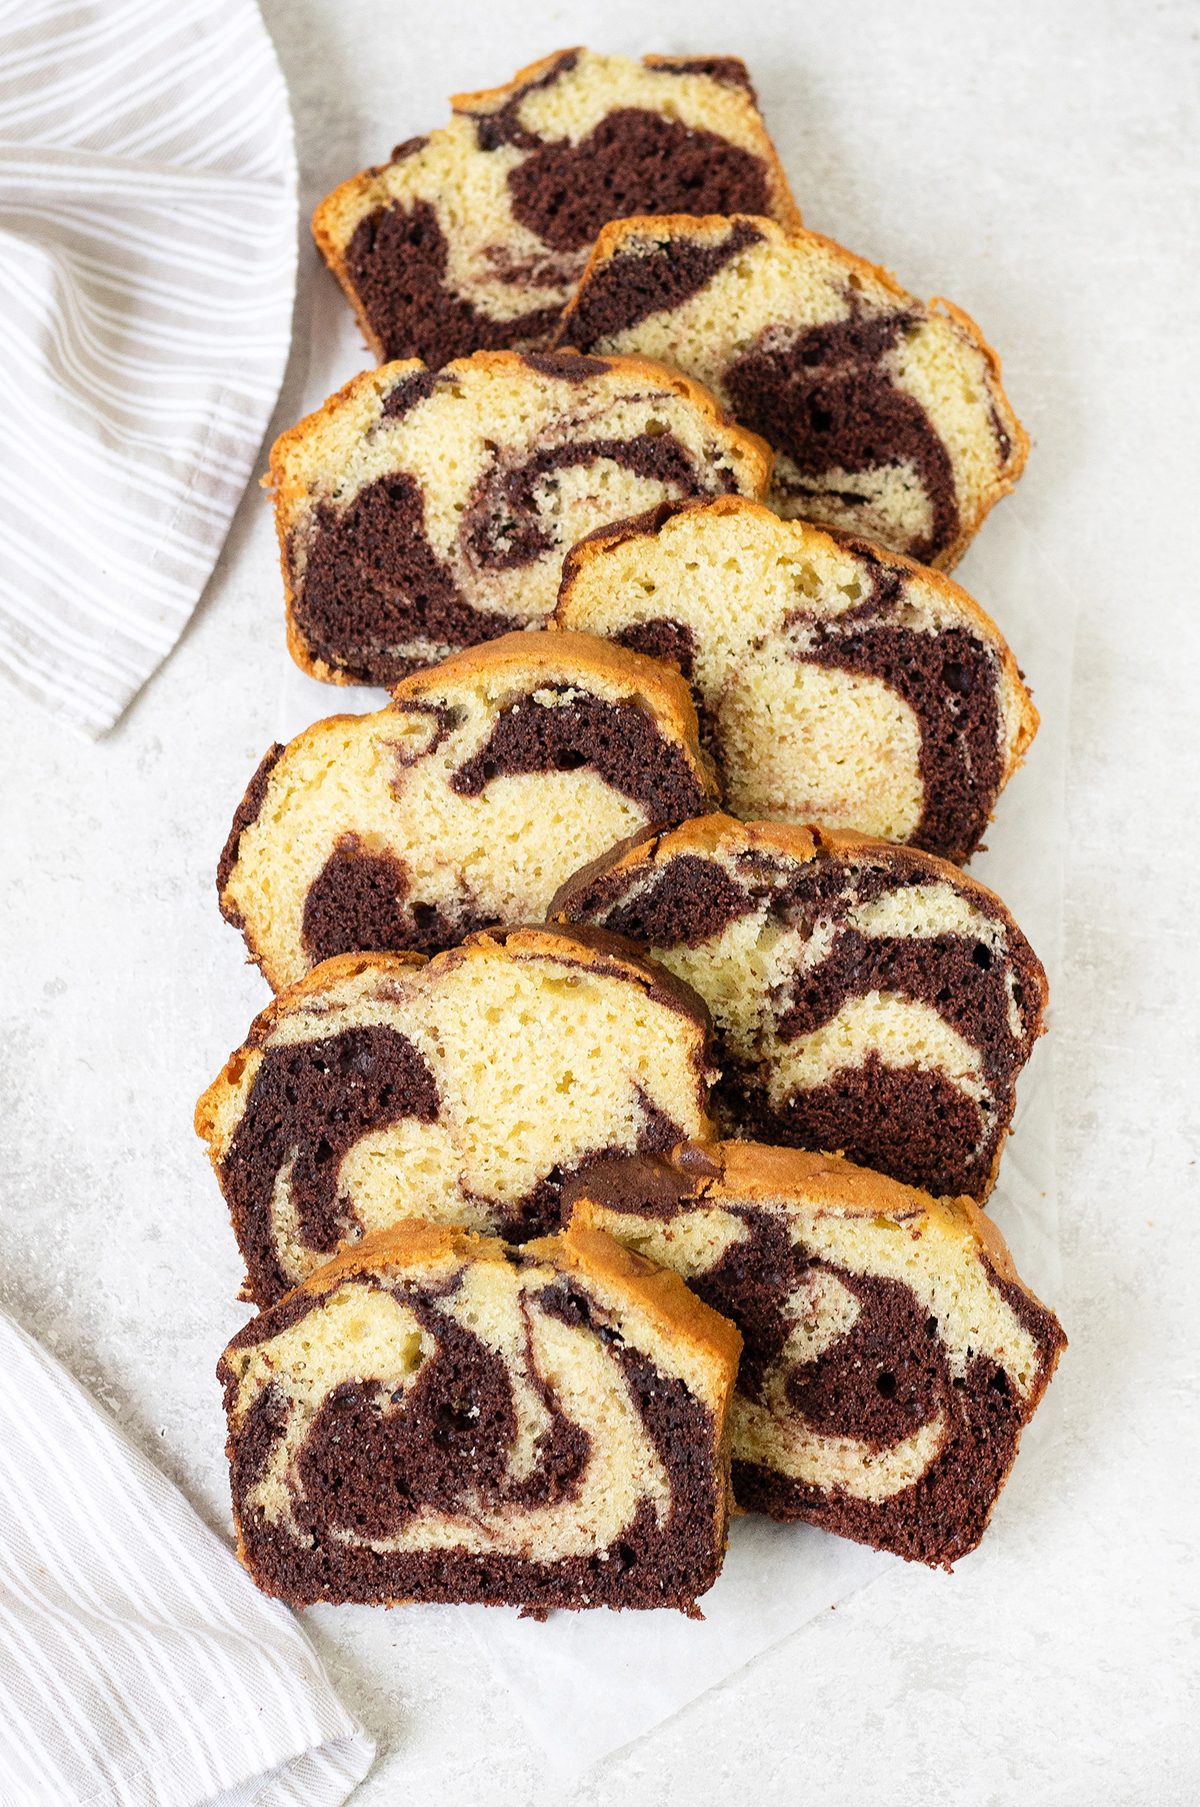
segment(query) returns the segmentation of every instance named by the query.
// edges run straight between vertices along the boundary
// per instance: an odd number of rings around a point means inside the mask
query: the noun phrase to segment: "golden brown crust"
[[[604,1280],[621,1287],[639,1304],[663,1334],[692,1347],[698,1354],[725,1367],[731,1396],[744,1339],[733,1324],[699,1299],[673,1271],[628,1250],[604,1231],[570,1226],[562,1233],[525,1244],[525,1253],[553,1261],[561,1270]]]
[[[718,790],[710,763],[700,749],[698,721],[690,689],[678,673],[652,659],[587,633],[563,632],[550,636],[535,632],[517,631],[452,654],[435,667],[412,674],[390,692],[396,705],[417,701],[450,682],[510,672],[523,681],[535,681],[544,670],[546,683],[556,676],[568,681],[577,677],[628,685],[649,704],[658,723],[670,737],[683,744],[708,794],[715,799]]]
[[[336,232],[335,223],[346,211],[354,210],[359,196],[377,179],[378,170],[372,167],[364,170],[342,184],[316,206],[311,219],[311,229],[317,247],[351,307],[367,348],[380,364],[384,363],[385,349],[382,341],[372,327],[347,270],[344,253],[348,238],[344,239]]]
[[[509,82],[487,89],[454,93],[448,99],[453,112],[483,115],[501,110],[519,90],[535,83],[551,72],[563,57],[582,54],[586,47],[578,45],[560,49],[518,69]]]
[[[321,1297],[336,1290],[347,1277],[391,1265],[407,1268],[437,1267],[452,1261],[486,1260],[503,1263],[507,1253],[504,1242],[455,1226],[436,1225],[416,1218],[401,1220],[394,1224],[368,1233],[355,1245],[340,1244],[337,1254],[285,1297],[292,1297],[300,1291]]]
[[[697,1145],[706,1159],[718,1165],[720,1173],[702,1180],[702,1199],[707,1206],[741,1203],[766,1204],[795,1198],[825,1214],[845,1218],[881,1218],[910,1226],[918,1219],[926,1219],[945,1236],[971,1244],[1004,1281],[1015,1286],[1039,1308],[1046,1308],[1022,1280],[1000,1230],[971,1197],[938,1197],[848,1161],[842,1155],[766,1146],[742,1140]],[[577,1188],[568,1234],[603,1233],[590,1226],[603,1220],[606,1208],[587,1197],[585,1172]]]
[[[700,1300],[673,1271],[629,1251],[605,1231],[574,1226],[561,1233],[528,1242],[521,1250],[522,1257],[553,1265],[558,1271],[609,1283],[626,1295],[667,1339],[688,1345],[698,1356],[724,1370],[723,1379],[727,1392],[720,1409],[725,1412],[734,1386],[743,1338],[730,1322]],[[452,1262],[485,1261],[504,1263],[512,1253],[506,1242],[455,1226],[442,1226],[411,1217],[367,1234],[356,1244],[341,1244],[335,1256],[275,1304],[303,1293],[321,1298],[337,1290],[346,1279],[391,1266],[407,1269],[436,1268]]]

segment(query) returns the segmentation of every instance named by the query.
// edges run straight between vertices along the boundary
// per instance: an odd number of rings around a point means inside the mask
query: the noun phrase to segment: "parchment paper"
[[[545,1624],[519,1619],[516,1609],[464,1607],[472,1631],[548,1760],[567,1778],[642,1735],[763,1652],[900,1562],[810,1527],[746,1516],[734,1520],[724,1570],[702,1602],[703,1623],[669,1612],[553,1612]],[[1018,659],[1041,715],[1041,727],[1025,763],[1000,799],[986,845],[968,869],[1002,897],[1045,965],[1050,983],[1049,1034],[1040,1041],[1018,1084],[1018,1107],[989,1210],[1008,1241],[1022,1278],[1051,1306],[1059,1293],[1060,1267],[1055,1171],[1053,1052],[1054,998],[1061,961],[1065,766],[1076,604],[1064,583],[1044,564],[1014,496],[993,511],[954,576],[996,620]],[[305,409],[311,410],[370,361],[345,304],[330,282],[317,285]],[[285,742],[321,716],[379,709],[390,699],[383,690],[323,686],[303,676],[288,659],[281,684],[280,737]],[[1053,1386],[1023,1440],[1018,1462],[1029,1465],[1053,1442],[1060,1420]]]

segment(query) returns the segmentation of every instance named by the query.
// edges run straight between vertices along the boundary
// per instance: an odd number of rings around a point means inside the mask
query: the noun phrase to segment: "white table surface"
[[[944,293],[973,313],[1004,357],[1006,389],[1035,441],[1028,472],[1011,503],[1080,601],[1068,772],[1064,975],[1054,1004],[1064,1285],[1055,1303],[1072,1340],[1057,1381],[1064,1428],[1042,1459],[1019,1465],[981,1550],[948,1576],[900,1566],[569,1786],[551,1777],[454,1609],[360,1610],[352,1649],[329,1638],[329,1608],[305,1616],[344,1697],[380,1742],[380,1758],[357,1803],[771,1804],[1180,1803],[1200,1798],[1197,1404],[1197,1001],[1195,794],[1200,597],[1190,520],[1197,518],[1200,5],[1126,0],[814,4],[769,9],[622,0],[597,5],[371,4],[369,0],[266,0],[264,8],[294,100],[306,208],[342,177],[443,118],[447,93],[502,82],[518,65],[559,46],[743,54],[808,223],[889,267],[917,294]],[[0,698],[4,790],[0,1301],[95,1391],[216,1527],[229,1528],[216,1355],[247,1314],[234,1300],[241,1269],[220,1198],[190,1124],[194,1102],[267,994],[215,907],[214,864],[244,782],[278,729],[280,589],[267,503],[255,489],[245,497],[217,571],[181,645],[108,739],[94,748],[58,729],[14,692]],[[273,430],[292,424],[305,380],[316,254],[304,248],[295,352]]]

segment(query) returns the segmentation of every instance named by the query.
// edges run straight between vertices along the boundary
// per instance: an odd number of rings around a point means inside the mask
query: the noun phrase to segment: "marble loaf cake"
[[[247,1325],[219,1362],[229,1424],[228,1448],[239,1555],[261,1589],[298,1607],[324,1600],[387,1604],[409,1601],[506,1604],[541,1618],[552,1608],[676,1608],[692,1615],[722,1566],[729,1506],[727,1417],[741,1341],[736,1329],[693,1296],[675,1274],[630,1254],[603,1233],[582,1231],[546,1238],[516,1253],[497,1240],[411,1221],[369,1237]]]
[[[716,797],[709,764],[698,747],[695,712],[684,680],[657,663],[586,634],[507,635],[402,681],[388,710],[318,722],[285,748],[276,745],[261,764],[237,812],[217,876],[222,912],[243,933],[251,955],[276,991],[300,979],[319,961],[346,952],[411,949],[434,954],[495,923],[540,922],[555,891],[578,868],[652,823],[677,823],[712,809]]]
[[[1021,1282],[999,1232],[969,1199],[936,1199],[835,1158],[741,1142],[601,1164],[570,1184],[564,1204],[574,1229],[600,1229],[679,1272],[699,1296],[738,1325],[745,1339],[732,1415],[734,1495],[740,1507],[782,1519],[801,1519],[912,1560],[946,1567],[978,1545],[1017,1452],[1021,1432],[1039,1404],[1066,1341],[1056,1319]]]
[[[673,364],[710,388],[741,423],[763,436],[778,453],[769,503],[780,513],[840,526],[939,569],[951,569],[995,502],[1012,488],[1024,465],[1029,443],[1001,388],[999,361],[967,314],[940,298],[925,304],[903,290],[890,275],[815,233],[783,230],[767,218],[626,219],[605,229],[555,343],[584,351],[637,353]]]
[[[604,636],[677,665],[691,683],[707,742],[720,768],[726,806],[734,816],[847,828],[963,861],[977,848],[999,795],[1037,731],[1037,715],[1011,653],[996,627],[965,592],[945,577],[859,539],[801,521],[784,522],[757,503],[729,496],[710,503],[664,504],[639,520],[600,529],[571,550],[566,559],[554,623]]]
[[[571,925],[592,924],[632,937],[704,998],[713,1015],[722,1076],[713,1105],[725,1132],[783,1146],[842,1152],[858,1163],[938,1194],[988,1196],[1015,1107],[1015,1082],[1041,1032],[1047,980],[1029,944],[998,897],[943,860],[851,834],[713,816],[617,850],[568,882],[551,905],[551,916]]]
[[[561,1180],[586,1161],[708,1138],[708,1014],[696,994],[618,938],[595,932],[529,928],[478,934],[430,962],[413,953],[342,956],[326,962],[267,1008],[196,1107],[196,1130],[207,1144],[248,1272],[246,1297],[266,1306],[329,1259],[340,1244],[412,1216],[505,1234],[515,1242],[558,1227]]]
[[[355,310],[366,339],[380,360],[417,357],[434,367],[478,349],[535,350],[546,346],[603,224],[628,214],[753,212],[795,227],[801,219],[764,126],[744,64],[732,57],[686,58],[647,56],[641,62],[572,48],[523,69],[505,87],[453,97],[450,125],[397,146],[386,164],[363,171],[322,200],[312,220],[315,240]]]
[[[771,453],[761,440],[730,422],[714,399],[690,379],[644,360],[484,352],[434,372],[417,363],[394,364],[359,376],[275,443],[269,466],[287,603],[289,650],[306,673],[328,682],[389,685],[459,649],[545,622],[555,605],[564,553],[592,529],[667,501],[732,493],[761,496],[770,475]]]

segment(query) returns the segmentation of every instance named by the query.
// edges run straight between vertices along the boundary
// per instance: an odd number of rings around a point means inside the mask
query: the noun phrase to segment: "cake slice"
[[[676,664],[690,682],[730,813],[746,819],[820,823],[916,846],[961,863],[978,847],[996,800],[1036,733],[1037,716],[1014,659],[998,629],[962,589],[945,577],[852,536],[797,520],[784,522],[758,503],[729,496],[709,503],[665,504],[637,520],[598,530],[568,552],[554,620]]]
[[[313,216],[313,236],[354,308],[368,343],[380,360],[419,357],[433,368],[478,349],[536,350],[546,346],[603,224],[627,214],[752,211],[798,226],[801,218],[760,115],[744,64],[732,57],[627,59],[571,48],[524,68],[505,87],[453,96],[450,125],[397,146],[386,164],[367,169],[324,198]]]
[[[712,816],[615,850],[563,886],[549,916],[572,926],[591,924],[631,937],[704,998],[713,1016],[722,1075],[712,1103],[724,1132],[776,1145],[843,1152],[856,1162],[932,1192],[988,1197],[1015,1106],[1017,1077],[1040,1034],[1047,992],[1044,972],[1024,936],[997,896],[947,863],[926,854],[844,833]]]
[[[390,685],[456,650],[545,622],[555,604],[564,553],[586,532],[669,500],[764,491],[772,455],[762,441],[732,424],[712,397],[687,378],[644,360],[484,352],[435,372],[409,362],[363,373],[276,442],[271,455],[271,480],[287,602],[289,649],[306,673],[328,682]]]
[[[1040,1402],[1066,1341],[1056,1317],[1021,1283],[999,1231],[970,1199],[937,1199],[831,1156],[736,1143],[601,1164],[570,1183],[564,1201],[573,1230],[605,1230],[632,1249],[678,1270],[698,1296],[734,1322],[746,1338],[732,1412],[734,1493],[739,1507],[781,1519],[800,1519],[906,1558],[945,1568],[977,1546],[1016,1456],[1020,1435]]]
[[[699,750],[695,714],[684,680],[655,662],[585,634],[506,635],[402,681],[386,711],[318,722],[285,748],[276,746],[259,768],[235,817],[217,877],[222,912],[243,933],[251,956],[277,992],[337,953],[384,950],[443,951],[482,926],[540,921],[556,889],[580,866],[652,823],[676,823],[711,810],[716,796],[709,763]]]
[[[710,388],[743,425],[762,435],[778,453],[768,503],[786,518],[800,517],[847,529],[937,569],[952,569],[994,503],[1015,485],[1030,445],[1000,385],[1000,362],[965,312],[940,298],[925,304],[903,290],[892,276],[816,233],[784,230],[768,218],[625,218],[605,228],[554,343],[589,352],[642,354],[674,365]]]
[[[393,1604],[405,1600],[513,1605],[540,1619],[551,1609],[673,1607],[700,1618],[695,1602],[721,1571],[729,1507],[727,1414],[742,1340],[734,1328],[692,1295],[676,1275],[631,1254],[602,1233],[581,1231],[545,1238],[517,1252],[496,1240],[410,1220],[345,1251],[234,1337],[219,1365],[229,1424],[228,1450],[239,1555],[260,1588],[296,1607],[323,1601]]]
[[[207,1144],[248,1272],[246,1296],[262,1307],[307,1278],[343,1243],[411,1216],[505,1234],[515,1242],[558,1227],[561,1180],[589,1160],[708,1138],[708,1015],[695,993],[617,938],[594,932],[527,928],[480,933],[428,963],[415,953],[340,956],[321,965],[267,1008],[197,1105],[196,1130]]]

